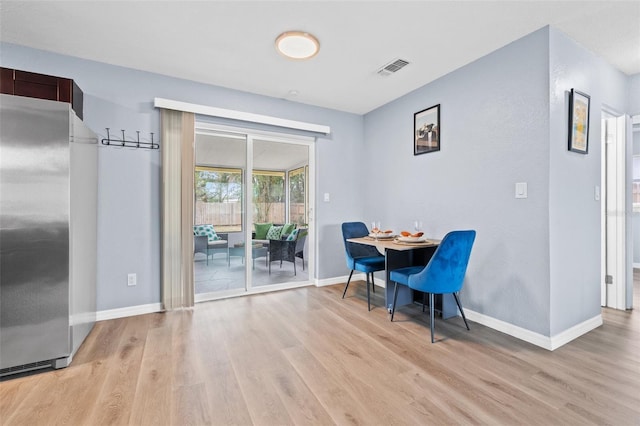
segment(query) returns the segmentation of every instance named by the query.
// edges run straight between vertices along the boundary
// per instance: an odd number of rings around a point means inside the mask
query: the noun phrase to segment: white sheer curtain
[[[162,272],[162,302],[165,310],[193,307],[194,303],[193,262],[193,231],[192,227],[193,209],[194,163],[195,115],[191,113],[165,109],[161,109],[162,193],[162,250],[161,254]]]

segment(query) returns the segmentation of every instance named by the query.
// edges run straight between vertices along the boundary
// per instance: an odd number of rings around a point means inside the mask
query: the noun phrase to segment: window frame
[[[292,222],[291,213],[291,206],[292,202],[291,195],[291,177],[301,174],[303,175],[304,183],[304,211],[303,224],[297,224],[300,225],[308,225],[308,165],[304,165],[294,169],[288,170],[287,173],[287,221]]]

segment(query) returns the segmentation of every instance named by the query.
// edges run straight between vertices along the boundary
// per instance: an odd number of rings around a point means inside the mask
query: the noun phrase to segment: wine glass
[[[421,231],[423,226],[423,225],[422,221],[418,220],[415,220],[414,223],[414,228],[416,232],[416,233]]]
[[[378,234],[381,232],[380,223],[379,221],[372,221],[371,225],[372,225],[371,232],[377,239]]]

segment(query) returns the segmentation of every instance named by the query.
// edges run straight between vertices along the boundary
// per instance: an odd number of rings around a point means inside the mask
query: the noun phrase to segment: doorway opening
[[[637,290],[640,283],[640,115],[634,115],[631,120],[631,136],[630,140],[632,148],[632,189],[631,193],[632,199],[632,217],[631,221],[632,233],[632,248],[633,280],[634,284],[631,287],[631,294],[627,294],[627,309],[640,306],[640,291]]]
[[[633,184],[629,182],[627,177],[632,175],[630,168],[632,167],[630,146],[626,144],[627,136],[627,119],[625,115],[619,115],[610,111],[603,110],[601,114],[602,168],[602,261],[601,306],[624,310],[631,306],[633,287],[633,248],[631,238],[631,224],[630,215],[632,203],[631,191]]]

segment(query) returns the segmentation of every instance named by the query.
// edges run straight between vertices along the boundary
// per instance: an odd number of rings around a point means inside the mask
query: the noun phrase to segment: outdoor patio
[[[229,264],[225,255],[221,253],[216,253],[213,258],[209,257],[208,266],[204,254],[197,253],[194,259],[194,271],[195,293],[197,294],[245,288],[245,270],[244,258],[239,256],[231,256]],[[257,287],[292,282],[303,282],[309,280],[306,259],[305,263],[305,270],[302,269],[302,259],[296,258],[296,275],[294,275],[293,263],[284,261],[281,268],[279,260],[271,263],[271,275],[264,256],[254,260],[253,279],[252,286]]]

